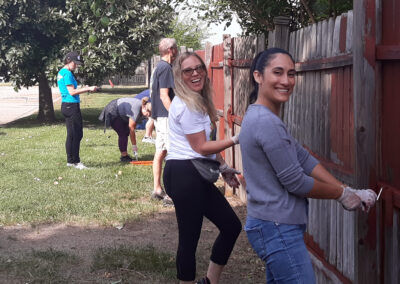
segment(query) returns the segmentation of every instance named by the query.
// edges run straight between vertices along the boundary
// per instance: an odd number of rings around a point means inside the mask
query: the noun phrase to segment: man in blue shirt
[[[66,54],[64,61],[64,67],[59,72],[57,76],[57,82],[61,95],[62,100],[61,111],[65,118],[67,130],[66,146],[67,160],[67,166],[74,167],[78,169],[86,169],[87,167],[80,162],[79,149],[80,151],[80,142],[83,136],[83,123],[80,108],[80,98],[79,94],[87,92],[94,92],[100,89],[96,86],[89,86],[77,89],[78,85],[73,73],[77,66],[83,64],[80,55],[76,52],[70,52]]]
[[[174,96],[173,88],[175,87],[174,83],[172,67],[171,65],[178,55],[178,51],[175,38],[163,38],[159,44],[159,50],[161,59],[154,70],[150,82],[150,94],[152,106],[152,118],[154,119],[156,131],[156,150],[153,161],[153,167],[154,189],[152,194],[152,198],[157,199],[164,200],[165,203],[172,203],[172,202],[161,187],[161,179],[162,163],[167,154],[168,140],[168,113],[169,107]]]

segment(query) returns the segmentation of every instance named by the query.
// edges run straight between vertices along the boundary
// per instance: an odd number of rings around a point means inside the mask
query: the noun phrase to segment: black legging
[[[83,136],[83,125],[81,112],[79,103],[67,103],[63,102],[61,108],[62,113],[65,118],[67,130],[67,135],[65,144],[67,156],[67,163],[79,163],[80,161],[79,150],[80,152],[80,142]]]
[[[167,160],[164,170],[163,179],[167,194],[171,197],[174,203],[178,226],[179,234],[179,241],[176,260],[177,270],[177,279],[184,281],[192,281],[195,279],[196,267],[195,255],[201,231],[203,218],[204,216],[216,225],[220,232],[213,246],[210,260],[217,264],[222,265],[226,264],[231,253],[237,238],[241,231],[241,223],[226,199],[212,183],[208,182],[202,178],[189,160]]]
[[[130,132],[129,127],[129,123],[128,121],[124,121],[122,118],[118,116],[111,123],[111,127],[117,132],[118,136],[118,144],[120,152],[127,152],[128,139]]]

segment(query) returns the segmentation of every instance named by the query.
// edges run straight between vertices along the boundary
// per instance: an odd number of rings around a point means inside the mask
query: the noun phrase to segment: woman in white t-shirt
[[[216,160],[220,163],[219,170],[227,183],[233,187],[238,187],[239,183],[235,175],[239,172],[227,166],[219,152],[238,143],[237,137],[219,141],[214,141],[217,117],[216,111],[212,99],[212,91],[204,62],[196,53],[185,52],[178,57],[173,67],[175,84],[175,95],[169,110],[169,135],[170,143],[163,176],[164,183],[167,194],[172,198],[175,208],[179,232],[179,241],[176,259],[177,271],[177,277],[181,283],[194,283],[196,271],[195,255],[204,216],[217,226],[220,231],[212,249],[207,276],[195,283],[214,284],[218,283],[223,268],[227,262],[241,229],[240,221],[227,201],[212,182],[204,178],[193,164],[192,159],[209,159]]]

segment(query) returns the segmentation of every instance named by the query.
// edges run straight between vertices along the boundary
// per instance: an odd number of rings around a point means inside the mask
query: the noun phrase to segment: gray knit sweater
[[[290,134],[281,119],[264,106],[254,104],[249,106],[243,120],[239,139],[247,191],[248,209],[248,216],[264,220],[288,224],[305,224],[307,220],[307,200],[305,196],[313,188],[314,180],[309,175],[318,163]]]

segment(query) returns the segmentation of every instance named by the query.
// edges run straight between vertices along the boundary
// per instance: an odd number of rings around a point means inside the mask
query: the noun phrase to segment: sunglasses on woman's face
[[[194,71],[196,71],[196,73],[201,74],[205,71],[205,66],[202,64],[199,65],[194,68],[187,68],[182,70],[182,72],[185,76],[189,76],[193,75]]]

